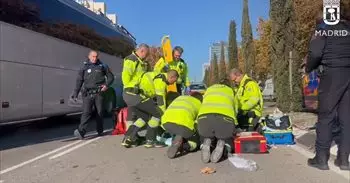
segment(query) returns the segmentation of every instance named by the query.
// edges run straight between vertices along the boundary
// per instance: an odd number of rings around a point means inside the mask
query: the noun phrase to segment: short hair
[[[173,77],[177,77],[178,79],[179,75],[178,72],[176,70],[172,69],[171,69],[167,72],[168,76]]]
[[[198,92],[193,92],[189,95],[197,99],[198,99],[201,103],[203,99],[203,95]]]
[[[99,52],[96,50],[90,50],[89,52],[89,56],[91,53],[96,53],[97,55],[98,56],[99,56]]]
[[[236,68],[232,68],[234,69],[231,69],[230,74],[238,75],[242,75],[243,73],[240,69]]]
[[[231,82],[226,78],[222,78],[219,82],[219,84],[225,85],[231,87]]]
[[[173,50],[173,52],[177,51],[180,52],[181,55],[184,51],[183,48],[179,46],[175,46]]]
[[[142,43],[137,46],[137,50],[144,48],[149,49],[149,45],[145,44],[146,43]]]

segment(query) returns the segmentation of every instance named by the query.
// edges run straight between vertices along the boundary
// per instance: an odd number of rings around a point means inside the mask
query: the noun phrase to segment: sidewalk
[[[295,137],[296,143],[308,151],[314,154],[315,148],[316,133],[315,129],[311,130],[309,130],[309,128],[314,126],[317,121],[317,114],[304,112],[292,112],[287,114],[290,116],[290,117],[293,124],[293,133]],[[272,103],[267,103],[266,107],[264,110],[264,115],[271,114],[276,108],[274,104]],[[337,153],[337,147],[333,142],[331,150],[331,154],[335,157]]]

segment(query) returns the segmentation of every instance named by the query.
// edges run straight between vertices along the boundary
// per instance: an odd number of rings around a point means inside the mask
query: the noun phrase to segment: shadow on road
[[[66,117],[52,118],[33,122],[23,125],[15,125],[0,127],[0,151],[7,150],[14,148],[43,143],[54,141],[58,141],[67,142],[75,140],[73,135],[73,131],[79,126],[80,116],[68,116]],[[105,118],[104,123],[104,128],[108,129],[112,128],[113,124],[111,118]],[[95,120],[93,119],[89,122],[88,132],[95,132],[96,126]]]

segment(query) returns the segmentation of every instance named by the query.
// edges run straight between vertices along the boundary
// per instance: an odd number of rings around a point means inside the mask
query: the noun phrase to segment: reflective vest
[[[259,85],[253,80],[246,75],[244,75],[238,87],[237,93],[236,95],[236,99],[238,102],[238,108],[244,112],[245,113],[249,111],[254,111],[256,115],[260,117],[262,116],[263,106],[263,99],[261,91]]]
[[[235,101],[234,92],[232,88],[225,85],[217,84],[210,86],[206,91],[203,97],[203,101],[199,111],[198,117],[199,116],[206,114],[220,114],[231,118],[234,119],[234,122],[237,123],[237,117],[236,119],[237,109],[237,101]]]
[[[191,96],[180,96],[174,100],[169,106],[166,110],[161,119],[163,125],[168,122],[169,122],[184,126],[190,129],[190,130],[194,130],[194,126],[199,109],[201,105],[201,101]]]
[[[166,73],[162,73],[155,76],[153,80],[155,91],[155,95],[157,100],[157,104],[160,109],[164,112],[166,108],[166,97],[168,85],[167,79],[167,75]]]
[[[164,61],[164,57],[161,57],[155,65],[154,67],[154,71],[160,73],[166,73],[170,69],[178,71],[179,77],[177,81],[178,84],[185,84],[186,86],[190,86],[190,81],[188,75],[188,67],[186,63],[182,59],[178,61],[173,61],[169,63],[166,63],[165,59]]]
[[[147,71],[148,66],[146,62],[142,61],[142,59],[137,56],[135,52],[133,52],[133,53],[125,58],[123,63],[122,78],[124,89],[126,88],[135,86],[136,84],[140,82],[141,75]]]
[[[142,96],[146,98],[151,98],[155,97],[156,93],[155,91],[155,87],[153,79],[158,75],[156,72],[147,72],[142,75],[140,82],[139,87],[142,92],[141,93]]]

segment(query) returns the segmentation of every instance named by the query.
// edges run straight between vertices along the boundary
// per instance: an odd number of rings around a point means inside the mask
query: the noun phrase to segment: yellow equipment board
[[[162,47],[163,54],[164,58],[167,63],[171,63],[173,61],[172,48],[169,36],[164,36],[162,39],[161,43]],[[176,83],[173,84],[168,86],[168,92],[177,92],[177,90]]]

